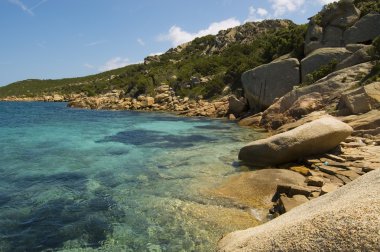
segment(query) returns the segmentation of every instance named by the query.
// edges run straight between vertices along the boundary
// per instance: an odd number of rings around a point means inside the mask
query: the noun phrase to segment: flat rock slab
[[[334,191],[338,189],[339,187],[338,185],[330,183],[327,183],[329,184],[325,184],[322,188],[321,191],[321,195],[323,195]]]
[[[319,168],[319,170],[323,172],[328,174],[333,175],[337,174],[338,172],[344,170],[342,169],[341,169],[334,167],[322,165],[321,165],[317,167]]]
[[[260,167],[266,167],[299,160],[304,157],[320,154],[324,153],[334,148],[351,134],[353,130],[350,126],[332,117],[327,116],[305,124],[292,130],[261,140],[255,141],[244,147],[240,150],[239,159],[246,163]]]
[[[324,185],[324,181],[323,178],[322,178],[318,176],[311,176],[307,178],[307,185],[310,186],[322,187]]]
[[[294,166],[289,169],[295,172],[297,172],[303,175],[303,176],[307,176],[311,175],[310,171],[307,167],[303,166]]]
[[[297,173],[289,170],[281,169],[264,169],[248,172],[242,172],[241,174],[231,177],[218,187],[208,192],[208,194],[214,197],[221,197],[225,199],[230,199],[236,203],[253,208],[268,209],[272,206],[270,200],[276,192],[278,184],[285,184],[290,186],[301,185],[304,183],[305,177]]]
[[[287,212],[288,212],[294,208],[309,201],[304,195],[296,195],[291,198],[285,196],[281,196],[280,199],[280,204],[282,207],[284,213]]]

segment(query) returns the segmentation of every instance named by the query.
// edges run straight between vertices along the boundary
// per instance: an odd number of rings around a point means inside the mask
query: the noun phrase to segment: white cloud
[[[234,18],[229,18],[229,19],[221,21],[222,22],[215,22],[210,25],[207,29],[201,30],[195,35],[198,37],[205,36],[210,34],[215,35],[220,31],[223,30],[237,26],[241,25],[240,21]]]
[[[37,8],[41,5],[47,2],[49,0],[41,0],[41,1],[37,3],[37,4],[30,8],[31,11]]]
[[[22,10],[32,16],[36,15],[35,14],[33,11],[43,4],[47,2],[49,0],[42,0],[37,3],[37,4],[30,8],[20,0],[8,0],[8,2],[17,6]]]
[[[258,8],[257,11],[257,12],[260,16],[264,16],[268,15],[268,11],[266,9],[262,8]]]
[[[164,52],[159,52],[155,53],[150,53],[149,56],[158,56],[164,54]]]
[[[92,69],[96,68],[94,67],[96,66],[86,63],[83,65],[85,68]]]
[[[223,30],[237,26],[241,24],[240,21],[234,18],[229,18],[229,19],[221,21],[222,22],[215,22],[209,25],[210,26],[206,29],[201,30],[195,33],[191,33],[184,30],[182,28],[175,25],[170,28],[168,33],[163,35],[160,35],[158,38],[159,41],[171,41],[172,45],[175,46],[188,42],[196,38],[196,37],[200,37],[212,34],[213,35],[217,34],[220,30]]]
[[[145,41],[143,39],[139,38],[138,37],[137,41],[141,46],[145,46]]]
[[[338,1],[336,0],[319,0],[317,1],[324,5],[334,2]]]
[[[8,2],[13,4],[19,7],[25,12],[33,16],[34,16],[34,12],[30,9],[20,0],[8,0]]]
[[[183,28],[173,25],[169,30],[168,34],[162,35],[159,36],[158,40],[161,41],[171,41],[173,46],[176,46],[192,40],[194,37],[194,35],[183,30],[181,29]]]
[[[107,71],[123,67],[128,65],[131,64],[131,63],[128,58],[116,57],[114,57],[106,62],[105,65],[100,67],[99,70],[100,71]]]
[[[288,12],[293,12],[299,10],[304,5],[305,1],[306,0],[270,0],[268,1],[272,4],[272,8],[274,11],[274,16],[278,17]]]
[[[245,21],[245,22],[254,21],[261,21],[266,18],[270,18],[269,13],[266,9],[262,8],[257,8],[257,9],[252,6],[250,6],[249,9],[249,13],[248,17]]]

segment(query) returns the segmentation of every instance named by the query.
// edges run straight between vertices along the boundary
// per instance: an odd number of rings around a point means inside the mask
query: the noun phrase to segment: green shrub
[[[361,17],[366,15],[371,12],[376,12],[380,13],[380,2],[377,0],[355,0],[354,3],[357,8],[361,11]]]
[[[374,46],[375,50],[375,56],[380,57],[380,36],[379,36],[375,38],[372,44]]]
[[[294,57],[303,58],[303,51],[304,35],[306,31],[306,25],[300,25],[290,24],[288,28],[284,28],[259,35],[250,43],[233,42],[219,52],[210,53],[206,50],[216,45],[215,36],[210,35],[196,39],[181,51],[171,50],[160,56],[158,61],[147,64],[137,64],[90,76],[57,80],[30,80],[18,82],[5,87],[0,87],[0,97],[14,95],[18,96],[22,95],[33,96],[55,92],[63,94],[78,93],[83,92],[90,96],[102,94],[114,89],[124,90],[127,96],[136,97],[141,94],[149,94],[154,95],[154,88],[165,82],[175,89],[177,95],[195,97],[201,95],[206,98],[213,98],[220,95],[225,86],[230,86],[232,91],[238,93],[242,87],[241,78],[242,73],[263,64],[268,63],[279,56],[289,53]],[[200,77],[212,77],[210,81],[193,87],[186,87],[193,76]]]
[[[309,74],[306,75],[306,79],[303,83],[303,85],[309,85],[314,83],[320,79],[326,76],[334,71],[336,66],[337,66],[338,62],[336,59],[334,59],[327,64],[322,66],[318,69]]]
[[[376,12],[380,13],[380,1],[376,0],[354,0],[354,5],[359,9],[361,14],[360,17],[362,17],[366,15],[371,12]],[[343,3],[343,1],[341,0],[325,5],[321,11],[313,17],[314,22],[319,25],[322,25],[322,21],[323,13],[333,8],[335,8],[339,5]]]
[[[368,74],[362,78],[361,77],[360,85],[366,85],[375,82],[380,81],[380,61],[377,61],[377,62]]]

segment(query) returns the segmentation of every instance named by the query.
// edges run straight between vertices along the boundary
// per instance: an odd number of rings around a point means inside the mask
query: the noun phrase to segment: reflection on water
[[[64,251],[94,251],[212,251],[216,242],[223,234],[236,229],[246,228],[256,224],[249,212],[238,208],[223,200],[204,193],[207,189],[217,185],[237,169],[233,166],[238,149],[244,144],[238,141],[256,138],[260,136],[227,122],[204,119],[181,118],[165,114],[125,112],[91,111],[68,109],[61,103],[4,103],[0,104],[0,205],[0,251],[38,251],[50,249]]]

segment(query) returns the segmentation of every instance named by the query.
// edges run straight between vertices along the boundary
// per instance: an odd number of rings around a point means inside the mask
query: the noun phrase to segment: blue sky
[[[83,76],[142,61],[145,56],[165,52],[170,48],[199,36],[210,34],[214,34],[219,30],[242,24],[247,21],[254,21],[273,18],[285,18],[290,19],[297,23],[306,23],[308,18],[320,10],[323,5],[333,1],[327,0],[184,0],[32,0],[0,0],[0,85],[5,85],[15,81],[33,78],[46,79]]]

